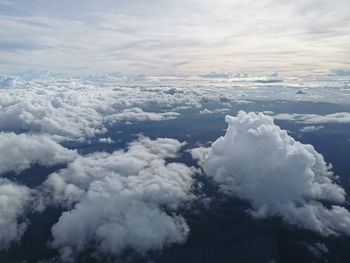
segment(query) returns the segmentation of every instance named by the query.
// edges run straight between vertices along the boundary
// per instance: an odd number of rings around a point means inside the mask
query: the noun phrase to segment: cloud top
[[[167,164],[164,159],[174,157],[183,144],[174,139],[160,138],[153,140],[146,138],[140,138],[139,140],[130,144],[127,151],[117,151],[111,154],[105,153],[96,153],[79,157],[66,168],[49,176],[45,184],[47,189],[52,193],[52,200],[60,204],[65,204],[69,210],[63,213],[52,229],[53,241],[53,246],[60,249],[63,260],[69,260],[82,250],[93,246],[97,251],[118,256],[128,249],[143,254],[151,250],[159,250],[166,246],[176,243],[182,243],[186,240],[189,230],[184,218],[177,214],[177,209],[194,198],[192,187],[194,170],[186,165],[172,162]]]
[[[192,151],[193,156],[200,159],[200,163],[207,175],[218,185],[221,192],[230,196],[235,196],[247,200],[252,204],[251,213],[256,217],[280,216],[286,221],[318,232],[324,235],[338,234],[343,233],[350,235],[350,213],[343,207],[334,204],[329,210],[321,201],[327,201],[338,204],[345,203],[345,191],[334,182],[335,177],[323,157],[310,145],[303,144],[295,140],[284,130],[275,125],[272,118],[261,113],[248,113],[240,111],[236,117],[226,116],[226,121],[229,125],[225,136],[218,138],[209,149],[198,148]]]

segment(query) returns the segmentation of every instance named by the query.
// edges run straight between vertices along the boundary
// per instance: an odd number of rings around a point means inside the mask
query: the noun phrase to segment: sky
[[[296,0],[292,1],[282,0],[222,0],[218,1],[202,0],[156,0],[152,1],[140,0],[121,1],[103,0],[99,1],[87,0],[59,0],[0,0],[0,73],[18,72],[36,69],[46,69],[51,72],[74,73],[95,73],[124,72],[132,74],[161,75],[184,74],[199,74],[214,71],[237,72],[272,72],[276,71],[291,75],[313,72],[324,72],[350,69],[350,0]]]

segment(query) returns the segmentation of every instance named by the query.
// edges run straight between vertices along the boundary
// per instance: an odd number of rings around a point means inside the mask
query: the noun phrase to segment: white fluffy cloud
[[[349,101],[350,92],[332,88],[332,93],[328,96],[326,85],[339,85],[339,89],[345,86],[339,82],[300,81],[296,80],[286,80],[283,85],[290,86],[283,89],[278,89],[262,83],[255,83],[252,87],[252,82],[240,79],[234,79],[234,90],[232,86],[232,80],[211,80],[194,77],[162,78],[127,79],[110,76],[91,82],[81,78],[71,79],[55,79],[51,78],[26,81],[20,78],[16,79],[15,85],[5,89],[0,89],[0,131],[13,131],[17,133],[43,133],[47,134],[56,141],[71,140],[83,140],[106,132],[109,125],[122,121],[159,121],[177,118],[180,114],[174,111],[190,107],[202,108],[202,113],[209,112],[205,109],[207,102],[218,102],[218,109],[210,109],[214,112],[224,111],[223,102],[229,107],[231,102],[242,103],[250,102],[241,100],[243,94],[245,99],[258,100],[295,99],[295,90],[294,85],[315,86],[322,86],[322,89],[313,88],[314,97],[304,97],[300,99],[322,101],[328,100],[345,103]],[[345,113],[340,116],[328,116],[330,120],[336,118],[340,122],[349,122],[349,115]],[[275,118],[284,118],[281,114]]]
[[[216,140],[210,148],[199,148],[192,151],[194,157],[200,159],[200,164],[206,173],[219,187],[222,192],[230,196],[236,196],[249,201],[252,205],[251,212],[254,216],[261,217],[279,215],[286,221],[318,232],[324,235],[338,234],[343,233],[350,235],[350,212],[340,205],[333,205],[329,209],[322,204],[322,200],[340,204],[345,202],[345,191],[333,181],[334,176],[322,155],[316,152],[313,146],[300,143],[288,135],[286,131],[275,125],[272,118],[263,114],[247,113],[240,111],[237,117],[225,116],[229,126],[225,136]]]
[[[117,151],[110,154],[101,152],[79,157],[65,169],[50,175],[45,184],[46,188],[52,195],[52,200],[60,204],[65,204],[70,210],[63,213],[52,229],[53,241],[53,246],[60,249],[63,260],[69,260],[75,253],[90,246],[95,247],[98,251],[115,255],[119,255],[127,249],[131,249],[139,253],[145,253],[150,250],[157,250],[174,243],[181,243],[185,241],[189,231],[188,227],[183,217],[174,213],[183,204],[193,199],[192,189],[194,169],[179,163],[166,163],[165,158],[174,157],[183,144],[174,139],[160,138],[153,140],[146,138],[140,138],[139,140],[130,144],[127,151]]]
[[[190,77],[124,79],[111,76],[97,76],[89,80],[80,78],[65,79],[51,78],[46,75],[46,79],[28,78],[8,78],[0,91],[0,174],[11,171],[20,172],[33,164],[48,165],[71,162],[68,168],[50,176],[46,183],[46,191],[52,191],[52,199],[71,209],[64,213],[53,229],[54,245],[67,255],[83,248],[92,243],[101,251],[119,255],[128,247],[141,253],[174,243],[180,243],[184,241],[189,230],[183,218],[173,213],[180,204],[192,199],[191,190],[193,171],[184,165],[176,163],[166,164],[165,159],[174,155],[181,145],[176,140],[162,139],[154,141],[147,139],[131,144],[127,152],[117,151],[112,154],[98,153],[82,157],[75,152],[60,146],[57,142],[68,140],[75,141],[93,137],[107,131],[108,126],[121,121],[141,121],[146,120],[159,121],[177,118],[181,109],[192,108],[203,109],[202,113],[208,112],[205,107],[210,108],[212,112],[222,112],[233,103],[248,103],[240,99],[255,100],[266,100],[277,99],[295,99],[295,88],[276,89],[261,83],[252,84],[251,80],[231,79],[227,80]],[[334,220],[334,212],[346,215],[347,211],[335,207],[328,215],[320,204],[308,202],[307,208],[313,209],[321,222]],[[332,91],[334,101],[347,101],[349,95],[343,84],[339,84],[339,89]],[[24,228],[22,223],[17,223],[20,212],[6,221],[18,229],[12,240],[17,240]],[[327,88],[315,89],[311,92],[322,99],[327,92]],[[80,231],[75,238],[70,236],[70,224]],[[137,211],[143,211],[138,213],[138,222],[124,219],[131,217]],[[147,225],[152,232],[144,233],[140,229],[142,225]],[[112,138],[101,138],[100,143],[112,143]],[[320,86],[317,81],[301,84]],[[317,97],[305,96],[301,99],[310,100]],[[295,214],[290,214],[287,218],[300,218]],[[119,233],[120,239],[107,233]],[[197,151],[204,159],[205,151]],[[212,109],[212,105],[218,105],[217,109]],[[23,200],[18,196],[12,200]],[[105,203],[108,210],[102,209]],[[341,118],[347,118],[345,113]],[[18,186],[7,181],[12,186]],[[324,196],[322,189],[320,196]]]
[[[114,83],[109,86],[97,87],[88,83],[81,79],[76,81],[68,80],[57,81],[52,80],[46,80],[27,82],[19,82],[16,86],[9,89],[0,89],[0,130],[5,131],[40,133],[44,133],[49,135],[57,141],[68,140],[82,140],[93,137],[97,134],[106,133],[106,126],[119,121],[143,121],[148,120],[159,121],[176,118],[179,114],[173,111],[167,112],[149,112],[142,109],[144,107],[159,107],[179,105],[193,103],[187,99],[185,95],[170,94],[151,92],[142,88],[132,87],[116,88]]]
[[[19,172],[30,167],[33,164],[38,164],[46,166],[69,162],[73,160],[77,155],[76,150],[70,150],[58,144],[47,136],[43,135],[38,135],[20,134],[0,132],[0,175],[4,173],[12,171]]]
[[[30,192],[29,188],[15,184],[6,179],[0,178],[0,250],[8,247],[11,243],[19,240],[24,232],[27,226],[27,222],[21,219],[26,207],[30,200]]]

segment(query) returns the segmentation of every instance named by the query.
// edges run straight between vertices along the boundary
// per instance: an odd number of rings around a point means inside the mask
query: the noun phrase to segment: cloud
[[[38,135],[20,134],[0,132],[0,175],[7,172],[13,171],[17,173],[28,168],[34,164],[38,164],[44,166],[66,163],[73,160],[77,156],[77,152],[74,150],[70,150],[58,144],[47,136],[43,135]]]
[[[225,108],[210,110],[206,108],[203,108],[205,109],[199,111],[199,114],[208,114],[221,113],[225,112],[230,111],[230,108]],[[236,103],[241,103],[238,101],[236,101]]]
[[[348,69],[349,15],[349,2],[345,0],[336,0],[331,3],[325,0],[289,1],[270,0],[224,1],[217,3],[208,0],[154,1],[147,3],[143,1],[63,1],[51,3],[34,0],[32,1],[13,1],[0,4],[0,23],[3,29],[0,36],[4,43],[0,43],[1,57],[5,60],[14,62],[12,69],[16,71],[32,67],[44,67],[58,71],[70,71],[107,72],[114,68],[122,68],[129,72],[137,73],[164,74],[171,73],[197,74],[214,70],[220,72],[234,68],[240,71],[275,70],[301,72],[320,69]],[[9,65],[0,64],[0,71],[8,71]],[[266,62],[265,56],[272,58]]]
[[[171,162],[167,163],[165,159],[175,157],[177,153],[183,144],[174,139],[160,138],[153,140],[146,138],[140,138],[139,140],[131,143],[126,151],[116,151],[111,154],[101,152],[79,157],[66,168],[56,173],[51,174],[45,183],[46,190],[51,194],[52,202],[67,206],[68,210],[62,214],[58,221],[52,228],[53,246],[60,249],[63,260],[69,260],[82,250],[90,248],[100,252],[115,255],[119,255],[129,249],[142,254],[152,250],[159,250],[174,243],[182,243],[186,240],[189,230],[184,218],[176,213],[177,209],[193,199],[192,189],[194,169],[183,164]]]
[[[257,84],[260,88],[252,88],[248,82],[236,80],[235,84],[236,88],[232,89],[232,82],[219,81],[215,79],[198,79],[198,77],[151,78],[135,79],[119,75],[109,75],[95,76],[93,82],[82,78],[62,78],[49,76],[47,71],[23,72],[19,78],[10,77],[16,80],[10,87],[0,90],[0,131],[23,133],[28,132],[38,134],[45,133],[56,141],[78,140],[82,141],[105,133],[108,126],[117,122],[136,121],[160,121],[178,118],[181,110],[189,107],[206,109],[204,108],[209,107],[211,112],[218,112],[225,107],[224,102],[245,103],[252,103],[248,100],[284,99],[289,100],[295,100],[295,88],[281,89],[283,93],[274,89],[273,98],[271,94],[272,88],[264,84]],[[313,89],[314,96],[299,96],[300,100],[344,102],[347,100],[347,92],[332,88],[332,96],[328,95],[327,88],[322,86],[322,89]],[[319,115],[293,115],[279,114],[274,117],[282,119],[305,118],[313,125],[311,119],[315,119]],[[332,115],[327,115],[328,119],[340,122],[348,122],[349,113],[339,113]],[[317,80],[304,83],[302,79],[298,83],[284,81],[289,88],[294,85],[317,86],[324,85]],[[221,103],[215,109],[205,104],[210,101]],[[240,100],[243,91],[247,100]],[[328,85],[334,85],[334,81],[327,81]],[[34,80],[33,76],[40,76]],[[328,121],[324,119],[319,121]],[[343,83],[340,87],[344,87]]]
[[[25,209],[28,205],[30,200],[30,189],[24,186],[18,185],[0,177],[0,250],[5,249],[13,242],[19,241],[21,237],[26,229],[28,223],[22,217],[25,211]]]
[[[193,156],[200,160],[200,164],[208,177],[217,184],[221,192],[229,196],[235,196],[247,200],[251,203],[251,214],[256,217],[281,216],[286,222],[318,232],[323,235],[350,234],[350,212],[340,205],[333,205],[329,208],[323,205],[321,201],[327,201],[332,203],[341,204],[345,202],[345,191],[334,182],[335,177],[321,155],[310,145],[300,143],[288,135],[286,131],[275,125],[272,118],[263,114],[247,113],[240,111],[236,117],[225,116],[229,126],[225,136],[217,139],[210,148],[201,148],[193,150]]]
[[[99,141],[100,143],[111,144],[115,142],[109,137],[105,138],[99,138]]]
[[[45,133],[51,136],[55,141],[72,140],[84,140],[106,132],[106,127],[114,122],[127,121],[144,121],[148,120],[157,121],[167,120],[179,117],[179,113],[175,111],[188,107],[204,108],[208,105],[200,105],[210,101],[243,103],[247,101],[240,100],[242,93],[246,94],[245,98],[254,100],[277,99],[295,100],[295,88],[285,89],[280,93],[274,89],[274,98],[271,97],[271,87],[262,84],[259,89],[251,88],[249,83],[239,81],[235,82],[236,89],[231,89],[232,82],[224,82],[211,79],[208,80],[188,77],[184,78],[150,78],[138,79],[109,75],[94,78],[94,83],[83,78],[54,78],[47,74],[47,71],[32,71],[28,73],[22,73],[20,78],[10,77],[17,81],[8,88],[0,89],[0,130],[5,131],[40,133]],[[346,102],[348,94],[344,91],[335,92],[333,87],[331,97],[324,86],[322,89],[313,89],[314,96],[299,96],[301,100],[316,101]],[[310,86],[320,86],[325,85],[317,80],[305,83],[286,82],[287,86],[299,85]],[[345,119],[348,113],[339,113],[339,119]],[[277,115],[276,118],[289,117],[289,115]],[[33,75],[40,76],[36,79],[32,79]],[[327,81],[328,85],[336,83]]]
[[[123,112],[114,114],[111,115],[106,118],[108,122],[115,122],[124,120],[131,121],[147,121],[145,120],[159,121],[173,119],[177,118],[180,114],[176,112],[154,113],[156,112],[145,112],[141,109],[137,107],[132,108],[123,110]]]
[[[271,116],[275,119],[280,120],[295,121],[300,123],[311,124],[315,124],[336,123],[350,123],[350,113],[348,112],[339,112],[335,113],[323,115],[313,114],[305,114],[291,113],[293,114],[283,113],[278,114]]]
[[[312,126],[307,126],[303,127],[300,129],[299,130],[299,131],[304,133],[308,133],[323,129],[325,127],[323,126],[318,126],[310,125]]]
[[[214,112],[210,110],[209,110],[206,108],[202,110],[200,110],[199,114],[213,114]]]
[[[121,121],[144,121],[148,120],[159,121],[177,118],[179,113],[171,111],[154,112],[145,110],[142,108],[159,107],[167,107],[179,105],[190,105],[196,101],[186,98],[186,94],[158,94],[159,90],[151,92],[140,87],[131,87],[115,88],[112,84],[108,86],[98,87],[106,83],[92,84],[81,79],[71,80],[67,79],[57,80],[46,78],[39,80],[19,83],[9,89],[0,89],[0,130],[7,131],[38,133],[45,133],[56,141],[71,140],[84,140],[106,132],[106,126]],[[112,83],[119,83],[114,78]]]

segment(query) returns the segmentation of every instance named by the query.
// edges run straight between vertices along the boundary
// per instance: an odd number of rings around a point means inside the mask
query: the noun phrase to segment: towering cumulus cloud
[[[300,143],[288,135],[286,131],[275,125],[272,118],[263,114],[247,113],[240,111],[236,117],[226,116],[226,121],[229,125],[226,134],[215,141],[210,148],[197,148],[192,151],[193,156],[200,160],[200,164],[205,172],[219,187],[222,192],[230,196],[235,196],[249,201],[252,206],[251,213],[256,217],[280,216],[287,222],[327,235],[344,233],[350,235],[350,212],[339,205],[332,205],[329,209],[323,205],[321,201],[328,201],[338,204],[345,203],[345,191],[333,181],[334,176],[325,162],[322,155],[315,151],[313,146]]]
[[[179,163],[166,163],[165,159],[174,157],[183,144],[174,139],[160,138],[153,140],[146,138],[140,138],[139,140],[130,144],[127,151],[116,151],[111,154],[105,153],[94,153],[90,155],[79,157],[66,168],[56,173],[51,174],[45,184],[52,194],[52,199],[60,204],[66,204],[69,210],[63,213],[52,229],[53,241],[53,246],[61,249],[63,260],[70,260],[75,253],[87,248],[93,248],[100,252],[116,255],[123,253],[127,248],[142,254],[150,250],[158,250],[170,244],[185,242],[189,229],[183,217],[174,213],[183,204],[195,198],[191,192],[192,186],[194,169]]]
[[[18,241],[24,232],[28,224],[25,221],[21,222],[20,217],[24,214],[25,208],[28,204],[30,199],[30,189],[24,186],[21,186],[0,177],[0,249],[7,248],[12,241]]]

